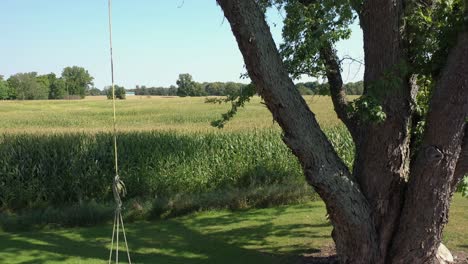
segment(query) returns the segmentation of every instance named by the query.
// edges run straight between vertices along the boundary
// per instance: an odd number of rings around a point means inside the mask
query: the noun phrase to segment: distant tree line
[[[141,85],[137,85],[135,89],[131,89],[128,91],[135,92],[135,95],[146,96],[177,96],[177,87],[173,86],[173,85],[168,88],[166,87],[148,87],[144,85],[140,86]]]
[[[296,87],[302,95],[330,95],[329,83],[320,83],[316,81],[313,82],[298,83],[297,82]],[[356,82],[350,82],[344,85],[345,90],[346,94],[351,95],[362,95],[363,93],[364,88],[363,81],[360,81]]]
[[[33,100],[54,99],[77,98],[83,98],[91,93],[96,93],[101,90],[94,88],[90,88],[93,84],[93,77],[82,67],[73,66],[64,68],[60,77],[58,77],[53,73],[42,75],[38,75],[37,72],[20,73],[10,76],[6,81],[0,74],[0,100]]]
[[[136,86],[136,88],[128,91],[135,92],[136,95],[172,96],[179,96],[183,97],[188,96],[225,96],[234,94],[238,94],[240,90],[246,87],[246,84],[231,82],[205,82],[201,83],[194,81],[192,76],[189,74],[180,74],[178,79],[176,82],[177,86],[163,87],[156,87]],[[329,95],[329,91],[330,91],[328,83],[320,83],[316,81],[314,82],[297,83],[296,87],[302,95]],[[363,92],[363,84],[362,80],[357,82],[352,82],[345,84],[345,90],[348,95],[361,95]]]
[[[184,97],[191,96],[189,97],[206,96],[225,96],[231,94],[238,93],[246,84],[231,82],[205,82],[201,83],[194,81],[192,76],[189,74],[180,74],[178,79],[176,82],[177,86],[172,85],[169,87],[153,87],[139,86],[137,85],[135,89],[128,90],[136,93],[134,95],[148,95],[161,96],[179,96]]]
[[[116,99],[118,99],[125,100],[127,91],[123,86],[115,85],[114,88],[115,92],[114,93]],[[99,91],[101,92],[101,95],[106,95],[107,99],[113,99],[112,86],[107,86],[103,91]]]
[[[92,87],[94,78],[90,75],[88,71],[81,67],[74,66],[63,69],[61,76],[57,77],[54,73],[39,76],[36,72],[20,73],[10,76],[6,81],[0,74],[0,100],[26,100],[80,98],[87,96],[104,95],[111,99],[112,97],[112,92],[109,86],[102,90]],[[194,81],[192,75],[187,74],[180,74],[176,82],[177,86],[172,85],[169,87],[149,87],[137,85],[134,89],[126,89],[122,86],[116,85],[116,98],[121,99],[125,99],[127,91],[133,92],[137,95],[142,96],[177,96],[186,97],[209,96],[224,96],[238,94],[247,84],[232,82],[205,82],[201,83]],[[296,87],[302,95],[329,95],[330,90],[328,83],[315,82],[307,82],[297,83]],[[350,95],[361,95],[363,92],[363,81],[345,83],[346,93]]]

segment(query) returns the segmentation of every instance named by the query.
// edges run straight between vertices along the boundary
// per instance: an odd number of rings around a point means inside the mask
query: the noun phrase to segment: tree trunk
[[[321,197],[325,201],[331,221],[334,227],[333,235],[337,249],[343,260],[348,263],[371,263],[376,254],[376,239],[368,204],[348,170],[339,158],[328,140],[321,130],[313,114],[295,87],[284,67],[280,56],[264,18],[264,14],[253,0],[217,0],[230,24],[244,58],[249,75],[255,84],[258,92],[265,101],[274,118],[283,129],[285,142],[299,159],[307,179]]]
[[[458,158],[461,152],[466,153],[466,144],[461,147],[464,134],[468,103],[466,51],[468,44],[464,38],[452,53],[431,105],[428,130],[424,143],[428,148],[410,169],[409,130],[412,112],[411,104],[417,90],[405,68],[406,57],[401,38],[401,17],[403,6],[401,1],[379,0],[365,1],[360,14],[362,28],[364,32],[365,64],[365,94],[378,100],[387,115],[386,120],[381,124],[362,123],[359,118],[347,116],[341,77],[337,75],[338,64],[333,56],[326,62],[331,70],[326,74],[334,81],[332,89],[333,101],[338,114],[352,131],[356,144],[356,159],[353,175],[349,172],[321,130],[313,114],[297,90],[285,69],[262,12],[255,0],[217,0],[230,24],[245,62],[249,75],[273,116],[284,132],[283,140],[299,159],[308,183],[314,188],[324,201],[334,229],[332,234],[341,263],[425,263],[432,261],[440,240],[440,236],[446,217],[454,180],[466,167],[467,158]],[[439,120],[446,130],[442,136],[436,130]],[[424,241],[424,248],[415,247],[417,240]],[[322,50],[320,55],[326,57],[333,50]],[[417,218],[422,206],[425,219]],[[464,56],[460,63],[455,62],[457,57]],[[438,149],[442,150],[442,157],[438,157]],[[419,193],[418,185],[423,185],[423,190]],[[414,234],[414,239],[408,238],[409,233]],[[445,115],[451,116],[445,120],[440,120]],[[436,160],[427,161],[427,155]],[[408,177],[411,183],[406,189]]]
[[[449,207],[453,190],[452,183],[456,181],[454,177],[456,169],[463,170],[464,155],[461,156],[463,142],[468,115],[468,32],[464,32],[459,37],[458,43],[450,53],[446,66],[438,82],[430,103],[430,111],[427,118],[427,126],[422,145],[422,149],[411,169],[411,175],[398,231],[396,235],[393,251],[393,263],[429,263],[435,259],[436,252],[442,239],[442,231],[448,220]]]
[[[382,261],[386,259],[395,228],[398,222],[403,201],[405,181],[409,176],[410,144],[410,135],[409,130],[411,123],[412,109],[411,104],[417,94],[417,88],[406,70],[407,59],[404,50],[404,42],[401,35],[402,27],[403,2],[399,0],[395,1],[383,0],[365,1],[360,14],[360,19],[364,37],[365,67],[364,81],[365,89],[364,95],[371,97],[380,103],[387,117],[382,124],[369,124],[361,126],[361,136],[356,142],[356,156],[354,168],[354,173],[367,199],[371,204],[375,226],[378,230],[380,257]]]

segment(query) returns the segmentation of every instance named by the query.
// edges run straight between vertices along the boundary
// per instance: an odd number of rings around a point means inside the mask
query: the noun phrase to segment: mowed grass
[[[112,130],[112,102],[102,97],[89,97],[84,100],[30,101],[0,101],[0,133],[28,133],[71,132],[95,132]],[[123,131],[142,131],[155,130],[189,132],[213,132],[219,129],[211,127],[210,122],[218,118],[230,108],[228,104],[205,104],[205,97],[192,98],[168,97],[154,97],[136,96],[117,102],[117,108],[118,130]],[[245,109],[241,109],[236,117],[227,125],[223,131],[239,131],[265,129],[275,129],[279,128],[273,121],[271,114],[258,97],[254,97]],[[331,127],[340,124],[333,110],[330,98],[322,96],[306,96],[305,99],[315,113],[322,127]]]
[[[289,263],[301,263],[301,255],[318,252],[325,246],[332,244],[330,233],[332,229],[326,218],[326,211],[323,202],[310,202],[305,204],[264,209],[256,209],[238,212],[222,211],[205,212],[164,221],[131,223],[126,226],[133,263],[196,264],[194,263],[250,263],[254,264]],[[103,263],[107,261],[111,231],[111,225],[104,226],[13,234],[0,233],[0,263],[37,263]],[[468,250],[468,235],[467,222],[468,200],[457,194],[453,202],[449,224],[445,230],[444,243],[454,252]],[[126,258],[122,251],[120,259]]]

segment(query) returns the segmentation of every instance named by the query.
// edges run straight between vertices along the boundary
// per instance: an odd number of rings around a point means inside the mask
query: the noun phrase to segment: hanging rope
[[[108,0],[109,33],[111,74],[112,84],[112,94],[113,116],[113,139],[114,155],[115,175],[112,186],[113,194],[116,205],[114,217],[110,252],[109,255],[109,264],[112,262],[113,251],[114,247],[114,237],[115,239],[115,263],[119,264],[119,241],[120,225],[121,225],[123,234],[128,261],[131,264],[131,260],[126,236],[122,214],[121,212],[122,208],[122,203],[121,196],[124,197],[126,192],[125,184],[121,181],[119,176],[118,161],[117,131],[116,126],[117,121],[116,118],[116,102],[115,93],[114,70],[113,54],[112,37],[112,0]]]

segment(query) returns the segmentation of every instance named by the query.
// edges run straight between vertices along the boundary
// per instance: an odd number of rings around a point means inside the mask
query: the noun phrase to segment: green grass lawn
[[[236,212],[222,211],[204,212],[164,221],[131,223],[126,226],[132,255],[134,263],[162,263],[166,264],[225,263],[261,264],[282,263],[300,263],[300,255],[317,252],[323,247],[332,244],[330,236],[331,228],[326,219],[325,209],[322,202],[311,202],[306,204]],[[110,224],[105,226],[12,234],[0,233],[0,263],[33,263],[37,264],[48,263],[105,263],[108,257],[111,228]],[[453,203],[449,223],[445,231],[444,242],[452,251],[468,251],[468,230],[465,225],[468,221],[468,200],[457,194]],[[122,251],[121,260],[125,256]]]
[[[92,97],[86,100],[28,101],[0,101],[0,134],[6,132],[11,133],[85,132],[108,131],[112,130],[112,108],[111,101],[98,97]],[[210,126],[210,122],[218,118],[229,109],[229,104],[206,104],[204,97],[193,98],[167,97],[153,97],[149,98],[137,96],[126,100],[117,102],[118,130],[125,131],[172,130],[185,132],[202,131],[216,131],[219,130]],[[260,97],[254,97],[225,128],[223,131],[238,131],[279,128],[273,121],[271,114],[261,102]],[[322,126],[329,127],[340,123],[333,110],[330,98],[322,96],[306,96],[305,98],[315,113]]]

